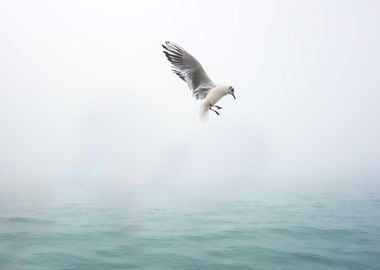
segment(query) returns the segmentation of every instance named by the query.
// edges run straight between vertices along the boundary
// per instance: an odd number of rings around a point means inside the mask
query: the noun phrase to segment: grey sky
[[[183,3],[166,1],[0,1],[0,144],[0,186],[3,191],[13,186],[26,188],[40,184],[50,188],[63,183],[131,186],[137,183],[176,185],[209,185],[241,179],[248,181],[271,179],[278,181],[338,179],[359,181],[364,178],[378,179],[380,175],[379,161],[380,43],[380,5],[378,1],[190,1]],[[227,97],[222,100],[222,116],[203,124],[198,121],[198,105],[192,98],[185,84],[170,72],[168,63],[162,53],[160,45],[165,40],[175,41],[195,56],[215,82],[233,85],[236,90],[237,100]]]

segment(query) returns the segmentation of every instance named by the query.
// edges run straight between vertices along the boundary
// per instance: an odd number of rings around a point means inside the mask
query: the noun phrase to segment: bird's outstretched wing
[[[172,71],[188,84],[188,86],[196,99],[202,99],[206,97],[209,90],[216,85],[210,80],[203,68],[197,60],[191,55],[182,48],[176,44],[172,42],[166,41],[164,45],[161,46],[164,48],[164,53],[169,61],[172,65]]]

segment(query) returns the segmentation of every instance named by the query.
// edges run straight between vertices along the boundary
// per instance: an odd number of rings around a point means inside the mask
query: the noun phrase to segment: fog
[[[380,5],[378,1],[194,1],[183,3],[173,1],[0,1],[0,186],[1,194],[36,194],[42,190],[52,193],[69,187],[85,190],[94,187],[122,194],[131,190],[161,189],[168,191],[178,188],[194,191],[243,186],[247,183],[289,184],[334,181],[361,183],[365,180],[377,181],[380,175],[379,158],[380,46]],[[166,40],[177,42],[199,60],[212,80],[219,84],[231,84],[235,87],[237,100],[226,96],[219,104],[224,108],[220,117],[212,115],[206,124],[198,120],[198,107],[186,85],[171,72],[160,45]]]

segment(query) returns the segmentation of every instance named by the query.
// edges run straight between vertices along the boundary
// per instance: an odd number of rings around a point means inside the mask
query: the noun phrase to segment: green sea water
[[[349,188],[343,185],[320,189],[308,188],[296,189],[292,187],[280,188],[273,186],[262,190],[257,186],[251,188],[207,192],[170,191],[131,193],[130,198],[116,199],[104,195],[101,190],[84,189],[78,194],[70,191],[51,195],[47,200],[8,196],[0,199],[0,269],[40,270],[65,269],[150,269],[154,270],[167,269],[352,269],[380,269],[380,194],[377,189],[365,189]]]

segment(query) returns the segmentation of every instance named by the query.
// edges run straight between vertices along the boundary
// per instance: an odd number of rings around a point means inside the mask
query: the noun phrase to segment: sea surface
[[[206,191],[192,190],[135,192],[125,193],[118,191],[113,198],[112,192],[86,188],[80,190],[50,191],[49,196],[7,196],[0,198],[0,269],[34,270],[73,269],[153,269],[309,269],[380,269],[380,191],[375,188],[350,187],[342,183],[322,187],[305,185],[301,188],[256,185],[252,187]]]

